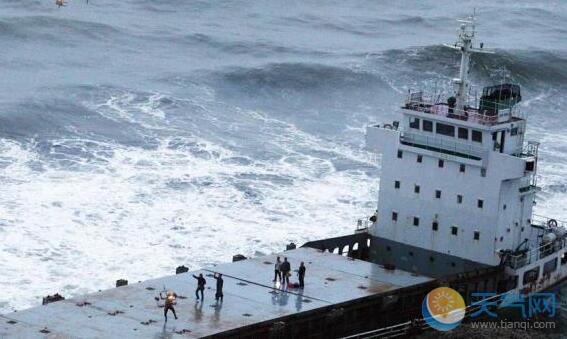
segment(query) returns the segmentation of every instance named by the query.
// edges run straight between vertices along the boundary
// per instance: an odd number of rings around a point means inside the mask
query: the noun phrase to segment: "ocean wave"
[[[110,39],[113,40],[118,36],[123,36],[125,32],[113,26],[97,22],[62,18],[40,15],[33,16],[24,16],[4,18],[0,19],[0,38],[5,39],[14,39],[20,41],[31,41],[56,42],[64,46],[80,43],[84,43],[85,39],[101,41]]]
[[[539,50],[496,50],[494,54],[473,54],[471,72],[473,79],[486,80],[499,83],[503,80],[512,81],[527,87],[536,88],[544,83],[550,85],[567,85],[567,55],[561,51]],[[431,77],[431,73],[446,76],[453,76],[457,70],[460,58],[460,54],[447,47],[440,45],[417,47],[405,49],[393,49],[374,55],[376,61],[396,70],[403,74],[410,72],[418,77],[423,76]]]
[[[35,9],[45,9],[45,1],[37,0],[3,0],[2,2],[2,6],[5,7],[13,8],[30,10]]]
[[[443,17],[434,17],[428,18],[420,16],[410,15],[405,15],[397,17],[374,17],[370,20],[366,18],[359,18],[359,21],[348,20],[341,18],[335,18],[335,20],[316,15],[309,14],[296,17],[286,16],[279,18],[277,22],[283,25],[288,25],[292,24],[307,27],[311,29],[321,29],[331,31],[334,33],[338,32],[367,37],[374,37],[385,29],[398,31],[403,28],[410,26],[414,29],[429,29],[437,26],[450,19]]]
[[[513,81],[532,88],[539,87],[543,84],[548,85],[567,85],[567,54],[557,51],[531,50],[532,51],[520,50],[497,50],[495,54],[489,55],[479,54],[473,56],[473,71],[477,72],[484,77],[498,82],[505,78],[511,79]]]
[[[248,90],[255,91],[260,88],[304,90],[330,88],[359,88],[371,85],[378,85],[386,87],[386,85],[381,79],[370,73],[341,67],[331,66],[321,64],[301,63],[273,63],[261,67],[253,68],[235,68],[223,74],[223,78],[227,81],[243,89]]]
[[[51,99],[43,98],[36,100],[31,100],[6,107],[0,117],[0,136],[12,138],[19,140],[38,140],[43,141],[55,138],[94,135],[101,139],[114,140],[121,143],[132,145],[149,143],[147,136],[135,126],[117,122],[78,102],[72,97],[67,99]]]

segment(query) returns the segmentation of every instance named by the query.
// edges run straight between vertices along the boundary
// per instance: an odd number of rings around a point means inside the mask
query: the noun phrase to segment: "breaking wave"
[[[230,71],[223,75],[224,79],[239,88],[245,91],[254,91],[266,89],[275,90],[290,90],[301,91],[308,90],[341,89],[363,88],[368,86],[377,87],[387,87],[387,85],[374,75],[367,72],[318,64],[294,63],[279,63],[277,64],[270,64],[257,68],[240,68]]]

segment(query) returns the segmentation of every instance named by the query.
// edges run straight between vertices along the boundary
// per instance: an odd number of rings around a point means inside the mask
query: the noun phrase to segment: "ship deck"
[[[191,272],[159,278],[69,299],[29,309],[0,316],[0,337],[21,338],[50,337],[54,338],[147,337],[188,338],[214,335],[245,326],[268,321],[275,321],[279,318],[333,305],[433,280],[432,278],[399,270],[389,271],[375,264],[309,248],[299,248],[282,253],[239,261]],[[295,289],[281,290],[272,283],[274,262],[277,255],[282,257],[287,256],[294,271],[298,268],[300,261],[304,261],[306,266],[305,290]],[[168,323],[163,323],[163,301],[158,302],[154,299],[164,288],[175,291],[178,295],[176,310],[179,319],[175,320],[170,312]],[[215,281],[212,277],[213,272],[223,273],[224,282],[224,302],[216,307],[214,298]],[[190,275],[203,273],[207,280],[204,302],[197,302],[195,296],[196,280]],[[297,282],[295,271],[290,279]]]

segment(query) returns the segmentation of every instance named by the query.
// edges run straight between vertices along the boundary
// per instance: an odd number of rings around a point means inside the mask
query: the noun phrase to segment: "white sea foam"
[[[356,218],[372,211],[377,186],[375,180],[359,170],[337,171],[329,159],[308,154],[315,150],[371,166],[363,152],[314,137],[287,123],[264,117],[276,132],[268,142],[275,143],[284,156],[271,160],[256,160],[206,140],[174,136],[163,140],[155,150],[123,146],[91,140],[63,139],[53,141],[54,149],[80,148],[97,155],[94,159],[67,155],[66,161],[77,163],[68,169],[45,162],[30,145],[24,146],[13,141],[1,140],[2,161],[8,164],[3,173],[2,198],[0,202],[0,250],[3,254],[0,282],[5,295],[10,295],[8,303],[1,306],[1,312],[38,305],[41,296],[58,292],[68,296],[111,287],[117,278],[126,278],[135,281],[172,273],[176,266],[183,264],[193,269],[205,264],[227,261],[236,253],[250,255],[281,250],[290,240],[300,244],[308,240],[351,232]],[[121,118],[131,118],[129,111],[118,108],[121,101],[132,102],[131,95],[108,103]],[[30,162],[42,162],[43,172],[30,169]],[[163,115],[143,112],[160,119]],[[241,163],[230,159],[245,159]],[[199,156],[203,152],[209,156]]]

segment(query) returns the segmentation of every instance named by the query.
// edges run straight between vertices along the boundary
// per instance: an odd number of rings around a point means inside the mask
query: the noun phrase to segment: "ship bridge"
[[[473,47],[474,29],[474,17],[461,21],[457,42],[446,46],[461,52],[461,63],[458,77],[452,80],[454,91],[445,94],[435,91],[409,90],[401,109],[402,119],[389,124],[373,124],[366,129],[366,142],[368,150],[381,154],[381,174],[377,223],[369,230],[377,239],[371,254],[381,263],[390,263],[407,270],[425,272],[434,276],[460,271],[474,263],[485,265],[499,265],[503,251],[516,249],[520,244],[537,238],[538,232],[531,224],[533,202],[535,197],[538,143],[525,141],[526,119],[518,104],[522,99],[519,85],[505,83],[485,87],[478,95],[474,95],[468,80],[470,53],[492,53],[482,47]]]

